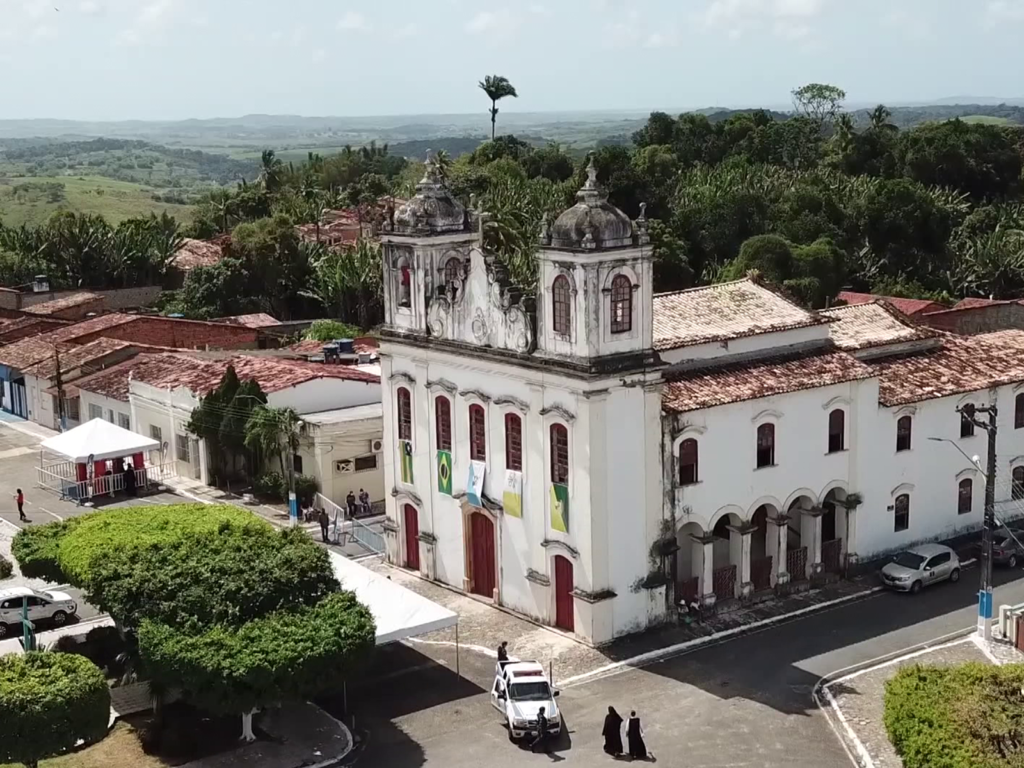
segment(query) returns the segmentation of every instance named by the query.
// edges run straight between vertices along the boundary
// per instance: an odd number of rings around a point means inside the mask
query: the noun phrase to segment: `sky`
[[[963,95],[1024,98],[1024,0],[431,0],[105,0],[0,0],[0,119],[41,117],[94,120],[210,118],[258,113],[339,116],[470,113],[487,109],[476,84],[485,74],[504,74],[518,88],[520,99],[503,101],[502,111],[642,110],[786,105],[792,89],[812,81],[844,87],[852,103],[903,103]]]

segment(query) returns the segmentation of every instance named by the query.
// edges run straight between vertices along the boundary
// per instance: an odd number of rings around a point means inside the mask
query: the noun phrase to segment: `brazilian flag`
[[[437,466],[438,488],[440,493],[452,496],[452,457],[450,451],[439,450],[437,453]]]
[[[401,454],[401,472],[402,482],[409,485],[413,484],[413,450],[411,441],[402,441]]]

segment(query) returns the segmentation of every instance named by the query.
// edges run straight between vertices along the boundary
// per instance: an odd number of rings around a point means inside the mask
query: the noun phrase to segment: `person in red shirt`
[[[18,488],[15,497],[18,509],[20,521],[27,523],[28,519],[23,510],[24,500],[22,489]]]

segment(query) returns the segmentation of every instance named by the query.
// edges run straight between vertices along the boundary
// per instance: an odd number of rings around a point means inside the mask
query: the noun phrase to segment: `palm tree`
[[[487,75],[484,80],[478,83],[478,87],[485,92],[492,103],[490,111],[492,126],[492,141],[494,140],[496,128],[496,118],[499,112],[497,105],[498,101],[506,97],[510,96],[514,98],[518,97],[516,90],[511,84],[508,79],[503,76],[493,75]]]
[[[277,158],[274,150],[264,150],[261,155],[261,169],[259,179],[267,193],[274,193],[280,186],[282,175],[285,169],[281,160]]]
[[[447,151],[442,149],[437,152],[433,159],[435,168],[442,183],[447,184],[450,176],[453,164],[451,156]]]
[[[296,411],[290,408],[276,408],[261,404],[254,408],[245,425],[244,445],[251,450],[259,453],[265,458],[276,453],[279,459],[282,477],[291,477],[291,473],[286,470],[285,453],[289,452],[293,455],[297,452],[299,445],[299,437],[298,428],[301,420]],[[288,462],[287,466],[293,469],[293,462]],[[294,487],[294,483],[290,483],[290,488]]]
[[[898,131],[898,127],[890,121],[892,114],[888,108],[879,103],[873,110],[870,115],[870,126],[872,130],[884,133],[894,133]]]

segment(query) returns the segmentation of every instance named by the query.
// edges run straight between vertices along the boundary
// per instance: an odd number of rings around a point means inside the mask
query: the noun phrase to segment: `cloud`
[[[533,14],[539,16],[551,16],[551,10],[545,5],[541,3],[534,3],[529,6],[528,10]]]
[[[79,12],[85,15],[95,16],[103,13],[104,9],[100,4],[94,0],[83,0],[78,7]]]
[[[323,61],[326,57],[326,51],[322,48],[317,48],[312,52],[311,56],[312,62],[319,62]]]
[[[644,47],[651,49],[669,48],[678,45],[679,41],[679,37],[674,29],[669,29],[662,31],[656,31],[650,34],[644,42]]]
[[[157,27],[162,25],[170,16],[173,6],[173,0],[155,0],[155,1],[143,7],[138,20],[139,25],[150,27]]]
[[[814,33],[813,23],[822,13],[827,0],[712,0],[703,14],[703,21],[706,28],[722,30],[730,39],[737,39],[748,32],[761,29],[768,29],[777,37],[791,41],[805,39]]]
[[[822,8],[822,0],[775,0],[773,11],[775,16],[788,17],[806,18],[818,15]]]
[[[985,20],[988,26],[993,26],[1003,21],[1024,21],[1024,0],[990,0],[987,5],[985,15]]]
[[[466,31],[472,34],[495,34],[501,36],[510,36],[518,29],[519,19],[505,8],[492,11],[482,11],[476,14],[465,26]]]
[[[291,46],[298,46],[302,44],[306,37],[306,30],[305,26],[300,24],[295,26],[287,38]]]
[[[370,28],[366,19],[362,14],[355,11],[347,11],[336,24],[338,30],[347,31],[364,31]]]
[[[24,13],[31,19],[39,19],[48,11],[53,14],[53,6],[45,0],[29,0],[23,4]]]
[[[396,40],[405,40],[417,36],[420,32],[418,25],[410,21],[392,32],[392,37]]]
[[[34,41],[51,40],[57,37],[57,29],[50,25],[42,24],[35,27],[31,32],[29,38]]]
[[[145,38],[153,36],[173,23],[177,9],[174,0],[154,0],[142,7],[132,26],[121,31],[117,37],[117,43],[125,45],[137,45],[142,43]]]
[[[631,47],[637,45],[644,39],[644,35],[640,28],[640,14],[635,10],[631,10],[624,14],[624,20],[606,24],[604,38],[607,46],[613,48]]]

